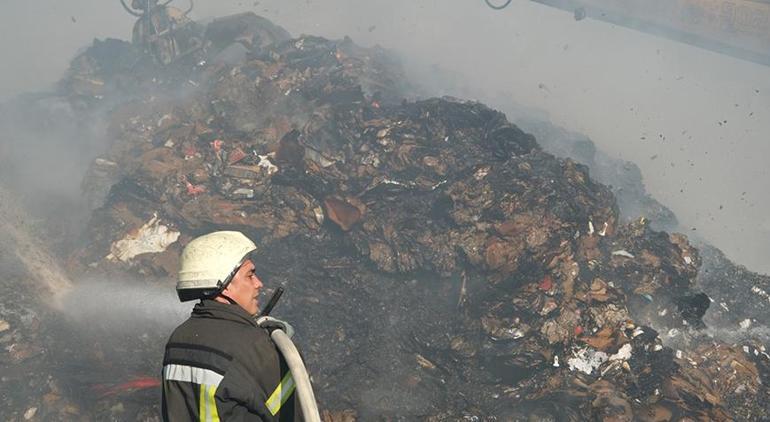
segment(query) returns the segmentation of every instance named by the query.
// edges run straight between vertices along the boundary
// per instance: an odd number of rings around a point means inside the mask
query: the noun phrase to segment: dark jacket
[[[163,364],[163,383],[162,414],[164,421],[289,421],[301,420],[301,413],[298,405],[295,413],[294,381],[283,359],[270,338],[267,330],[259,327],[250,315],[237,305],[224,304],[205,299],[194,307],[191,317],[174,331],[166,346]]]

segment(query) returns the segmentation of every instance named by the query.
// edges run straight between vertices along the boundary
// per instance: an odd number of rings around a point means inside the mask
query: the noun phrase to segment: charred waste
[[[590,140],[562,143],[556,129],[542,124],[530,135],[484,104],[452,98],[417,98],[396,57],[382,48],[360,48],[351,39],[333,40],[307,35],[296,37],[256,14],[241,14],[187,27],[189,47],[172,60],[135,43],[111,39],[96,42],[74,60],[55,93],[15,100],[36,113],[67,120],[75,132],[91,133],[72,149],[92,147],[85,158],[90,164],[81,186],[89,219],[40,229],[40,235],[53,238],[55,261],[65,262],[61,273],[74,281],[60,307],[81,308],[100,299],[98,286],[126,280],[131,289],[172,292],[179,251],[191,238],[214,229],[239,229],[260,245],[257,269],[268,287],[284,286],[287,292],[276,312],[294,323],[326,421],[380,420],[603,421],[765,420],[770,417],[770,359],[763,317],[768,315],[770,280],[731,264],[715,247],[694,247],[685,235],[667,232],[677,226],[673,214],[646,194],[636,174],[612,188],[591,178],[613,181],[614,164],[599,159]],[[0,412],[5,420],[158,420],[160,356],[169,327],[131,311],[122,329],[97,317],[84,328],[39,301],[30,264],[20,257],[38,244],[19,233],[23,218],[4,190],[2,230],[8,239],[0,256],[4,279],[0,335],[2,371]],[[2,149],[3,185],[17,170],[14,144]],[[125,293],[125,303],[149,299]],[[74,206],[52,198],[47,206]],[[163,318],[185,318],[183,310]],[[714,331],[734,327],[729,336]]]

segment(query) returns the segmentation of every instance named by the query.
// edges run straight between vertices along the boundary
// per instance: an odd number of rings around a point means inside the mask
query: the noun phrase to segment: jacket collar
[[[213,318],[229,320],[235,322],[242,323],[258,327],[254,318],[238,305],[220,303],[214,300],[208,299],[204,299],[193,307],[191,318]]]

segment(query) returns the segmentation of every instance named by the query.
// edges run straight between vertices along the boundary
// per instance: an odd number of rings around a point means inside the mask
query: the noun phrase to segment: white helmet
[[[218,231],[198,237],[187,244],[182,253],[181,258],[178,282],[176,288],[180,301],[185,301],[214,296],[223,290],[249,255],[257,249],[255,244],[242,233],[233,231]]]

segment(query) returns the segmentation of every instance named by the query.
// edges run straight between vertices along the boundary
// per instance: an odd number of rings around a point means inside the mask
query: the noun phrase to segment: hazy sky
[[[404,54],[410,66],[424,69],[434,66],[453,76],[454,89],[494,106],[512,101],[544,111],[557,125],[588,135],[607,153],[639,164],[652,195],[674,210],[682,223],[725,251],[734,261],[770,274],[770,171],[766,162],[770,154],[770,67],[753,64],[590,19],[574,21],[572,14],[522,0],[501,11],[492,11],[480,0],[300,0],[197,0],[194,18],[252,10],[287,28],[293,35],[308,33],[338,38],[348,34],[361,45],[379,44]],[[129,37],[133,19],[123,11],[117,0],[5,0],[0,22],[0,100],[24,91],[44,89],[61,76],[70,58],[95,37]]]

